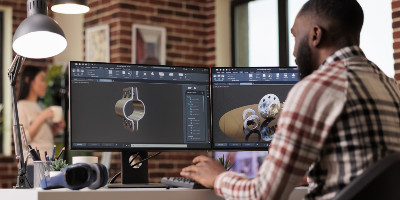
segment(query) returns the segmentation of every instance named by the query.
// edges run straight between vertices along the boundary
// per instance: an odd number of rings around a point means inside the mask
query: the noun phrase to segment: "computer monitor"
[[[213,145],[213,150],[267,150],[273,137],[277,129],[277,120],[282,110],[288,93],[292,86],[298,82],[298,70],[294,67],[248,67],[244,68],[211,68],[212,86],[212,123]]]
[[[210,119],[210,90],[209,68],[191,67],[180,67],[128,64],[70,61],[70,146],[71,150],[98,151],[122,151],[122,183],[128,183],[143,182],[147,181],[147,166],[141,165],[146,171],[139,171],[138,174],[146,175],[140,179],[130,174],[129,158],[132,152],[143,151],[176,150],[205,150],[211,148]]]

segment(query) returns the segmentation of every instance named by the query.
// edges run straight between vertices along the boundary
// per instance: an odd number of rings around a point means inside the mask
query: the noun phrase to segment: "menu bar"
[[[179,67],[157,66],[150,66],[132,65],[108,63],[95,63],[75,62],[71,62],[70,68],[71,72],[71,79],[74,81],[86,80],[91,79],[97,79],[97,81],[105,82],[109,82],[115,79],[120,79],[140,81],[145,81],[147,80],[164,82],[165,81],[199,82],[209,82],[209,73],[208,68],[197,68]]]
[[[215,85],[222,85],[218,83],[225,83],[229,85],[235,84],[248,84],[260,82],[282,82],[293,83],[299,81],[298,72],[297,68],[229,68],[225,69],[221,68],[212,69],[212,80]]]

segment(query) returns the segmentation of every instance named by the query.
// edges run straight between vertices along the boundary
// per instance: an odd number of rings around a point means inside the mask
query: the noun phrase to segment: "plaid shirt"
[[[293,189],[307,172],[310,179],[309,193],[305,198],[310,199],[331,199],[352,180],[359,175],[369,166],[381,158],[391,153],[400,151],[400,92],[396,82],[383,74],[376,65],[367,60],[359,47],[351,46],[339,50],[326,59],[320,67],[293,87],[289,94],[278,122],[279,129],[274,138],[269,149],[269,153],[255,178],[250,179],[245,176],[232,172],[225,172],[216,178],[214,189],[216,194],[229,199],[287,199]]]

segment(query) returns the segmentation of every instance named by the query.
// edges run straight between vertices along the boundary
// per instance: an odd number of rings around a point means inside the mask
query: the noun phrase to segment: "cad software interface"
[[[72,149],[131,149],[207,149],[211,148],[210,139],[209,68],[172,67],[164,66],[150,66],[126,64],[79,62],[70,62],[70,143]]]
[[[263,68],[211,68],[212,84],[212,123],[213,145],[214,149],[258,149],[268,148],[271,140],[272,140],[277,129],[277,120],[281,112],[285,105],[285,101],[288,93],[294,84],[298,82],[298,73],[297,68],[282,68],[267,67]]]

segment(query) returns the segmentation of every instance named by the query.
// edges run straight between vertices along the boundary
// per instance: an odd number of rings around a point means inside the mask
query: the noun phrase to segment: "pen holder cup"
[[[40,182],[42,179],[50,177],[50,161],[34,161],[34,188],[39,187],[40,187]]]

